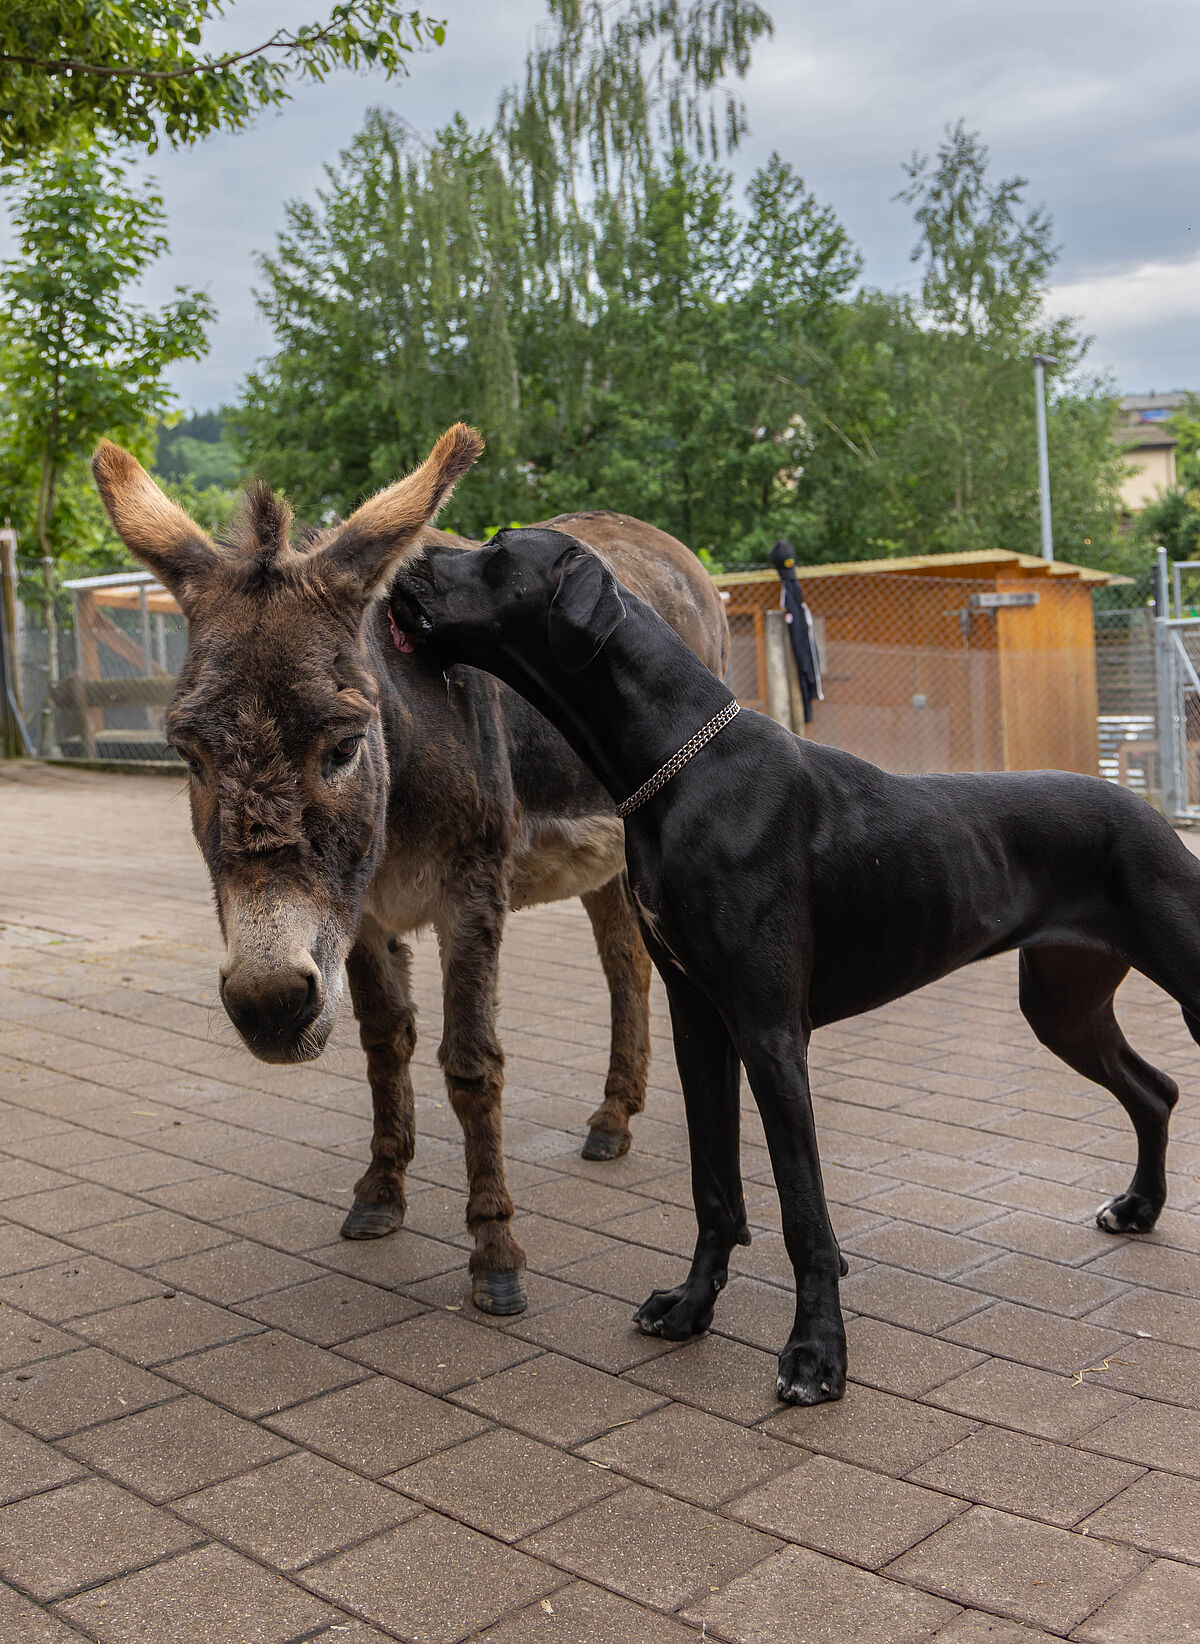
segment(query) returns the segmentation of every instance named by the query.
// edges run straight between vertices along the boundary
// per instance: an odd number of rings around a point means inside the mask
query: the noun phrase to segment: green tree
[[[30,165],[11,209],[19,256],[0,267],[0,473],[8,502],[33,532],[44,555],[76,551],[92,532],[91,489],[78,483],[78,470],[98,437],[106,433],[148,454],[154,425],[172,400],[164,375],[171,363],[201,355],[212,304],[204,293],[177,287],[175,300],[154,314],[130,302],[128,292],[165,248],[162,201],[150,185],[132,191],[122,162],[99,141],[52,150]]]
[[[1176,485],[1150,503],[1133,518],[1126,546],[1125,562],[1119,568],[1134,571],[1149,570],[1156,547],[1165,546],[1171,560],[1188,561],[1200,559],[1200,398],[1190,394],[1185,403],[1172,413],[1166,424],[1176,439]]]
[[[251,49],[215,55],[203,48],[204,28],[233,7],[228,0],[7,0],[0,13],[0,162],[12,162],[71,136],[102,128],[119,140],[154,149],[164,135],[174,146],[192,142],[218,129],[242,128],[262,109],[285,101],[295,80],[319,81],[339,66],[404,74],[414,48],[443,41],[445,28],[417,11],[378,0],[339,0],[326,19],[279,29]]]

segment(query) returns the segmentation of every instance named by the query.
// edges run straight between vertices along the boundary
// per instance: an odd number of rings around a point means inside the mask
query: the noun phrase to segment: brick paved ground
[[[183,801],[170,781],[0,766],[0,1638],[13,1644],[282,1644],[289,1640],[656,1644],[706,1637],[742,1644],[1011,1644],[1064,1636],[1091,1644],[1181,1644],[1200,1635],[1200,1113],[1185,1099],[1174,1131],[1172,1205],[1152,1239],[1113,1240],[1091,1225],[1095,1203],[1127,1182],[1132,1136],[1116,1104],[1041,1051],[1016,1011],[1014,961],[993,961],[888,1009],[818,1035],[813,1059],[828,1190],[852,1274],[844,1281],[852,1383],[843,1404],[791,1411],[774,1403],[774,1356],[789,1326],[788,1274],[760,1130],[747,1112],[744,1165],[754,1230],[707,1339],[674,1349],[633,1333],[630,1304],[680,1274],[693,1236],[680,1105],[657,997],[654,1087],[631,1157],[587,1166],[577,1153],[605,1066],[606,1000],[578,905],[524,913],[510,928],[503,992],[508,1067],[507,1156],[530,1266],[530,1312],[508,1323],[485,1320],[468,1303],[460,1141],[434,1070],[439,1017],[433,944],[420,943],[419,1139],[408,1228],[383,1244],[340,1243],[336,1228],[367,1149],[369,1096],[349,1023],[319,1065],[289,1072],[253,1063],[214,1007],[216,932]],[[1200,1060],[1172,1005],[1136,978],[1122,1001],[1133,1041],[1194,1089]]]

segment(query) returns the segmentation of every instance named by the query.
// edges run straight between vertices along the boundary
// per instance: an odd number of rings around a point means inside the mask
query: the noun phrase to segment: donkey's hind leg
[[[651,962],[641,937],[624,872],[581,897],[592,926],[611,998],[611,1049],[603,1102],[589,1119],[589,1133],[581,1154],[585,1159],[603,1161],[623,1156],[631,1145],[630,1117],[644,1107],[650,1055],[649,1008]]]
[[[1140,1057],[1129,1045],[1113,1013],[1113,994],[1130,967],[1118,956],[1079,946],[1058,945],[1023,949],[1020,955],[1020,1005],[1037,1038],[1078,1073],[1110,1090],[1129,1113],[1137,1139],[1137,1163],[1129,1189],[1100,1205],[1096,1217],[1099,1227],[1114,1233],[1147,1232],[1154,1226],[1166,1199],[1165,1163],[1169,1115],[1179,1096],[1175,1081]]]

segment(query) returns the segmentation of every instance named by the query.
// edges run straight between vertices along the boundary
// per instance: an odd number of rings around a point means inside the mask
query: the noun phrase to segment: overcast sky
[[[1146,10],[1122,0],[1010,0],[1002,7],[958,0],[767,0],[777,28],[741,86],[752,132],[734,166],[742,176],[776,148],[837,211],[866,258],[865,280],[884,288],[911,287],[916,275],[907,257],[914,234],[907,208],[891,201],[902,181],[898,163],[915,149],[930,151],[948,123],[962,116],[989,144],[997,174],[1021,173],[1030,179],[1029,200],[1048,207],[1062,248],[1053,307],[1079,316],[1096,338],[1091,361],[1126,393],[1200,386],[1200,208],[1198,201],[1200,8],[1193,0],[1163,0]],[[208,357],[177,369],[173,381],[185,405],[203,409],[234,397],[242,373],[271,346],[271,333],[254,311],[255,253],[272,249],[287,198],[313,196],[326,162],[352,137],[371,103],[390,104],[420,129],[432,129],[460,109],[475,123],[490,122],[501,87],[517,77],[545,4],[543,0],[427,0],[421,9],[447,17],[447,40],[441,49],[415,59],[412,77],[401,82],[342,74],[308,88],[247,132],[215,138],[178,154],[163,149],[150,164],[166,198],[172,249],[146,294],[162,298],[176,281],[207,286],[219,308]],[[277,25],[328,10],[328,0],[237,0],[219,39],[250,44]]]

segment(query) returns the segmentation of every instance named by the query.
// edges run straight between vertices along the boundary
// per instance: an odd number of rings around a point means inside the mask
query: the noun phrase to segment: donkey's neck
[[[677,634],[651,607],[622,589],[626,614],[593,661],[575,674],[554,665],[548,654],[504,653],[502,667],[491,660],[487,663],[547,717],[618,802],[629,796],[732,699],[729,689],[700,662]]]

